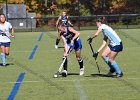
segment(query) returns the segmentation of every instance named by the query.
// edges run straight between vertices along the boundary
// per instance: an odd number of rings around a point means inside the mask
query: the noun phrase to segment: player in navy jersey
[[[59,27],[60,24],[63,24],[65,26],[73,26],[73,25],[68,18],[68,16],[65,11],[63,11],[61,17],[60,15],[56,22],[56,27]],[[55,48],[56,48],[57,50],[58,46],[60,39],[60,34],[58,34],[58,36],[56,40]]]
[[[10,46],[10,41],[11,43],[10,38],[11,35],[9,31],[11,30],[13,35],[14,31],[14,29],[10,23],[5,20],[5,15],[4,14],[0,14],[0,44],[1,54],[2,66],[6,66],[6,56],[10,55],[9,54]],[[14,35],[11,36],[14,37]]]
[[[104,37],[103,39],[103,43],[102,44],[95,54],[93,54],[93,57],[97,57],[99,52],[105,47],[104,51],[103,49],[102,57],[107,64],[109,65],[110,69],[108,75],[109,76],[113,74],[115,71],[116,73],[116,77],[122,77],[123,75],[122,71],[121,70],[115,60],[115,58],[119,52],[123,50],[123,47],[122,42],[118,35],[117,34],[112,28],[105,24],[104,24],[105,22],[103,17],[101,17],[97,19],[96,24],[98,28],[98,29],[95,33],[93,37],[88,39],[88,40],[91,44],[93,38],[97,37],[98,36],[100,32],[102,32]],[[107,41],[108,39],[109,41],[109,43],[106,47]]]
[[[62,56],[66,57],[69,55],[66,53],[71,46],[75,51],[76,56],[77,60],[79,63],[80,67],[80,71],[79,75],[83,75],[84,73],[83,59],[81,57],[82,44],[81,41],[80,36],[79,38],[80,33],[72,28],[73,27],[66,26],[63,24],[64,25],[60,25],[58,28],[60,33],[60,35],[63,41],[64,45],[64,55]],[[62,76],[67,76],[67,57],[63,67],[64,69],[62,72]]]

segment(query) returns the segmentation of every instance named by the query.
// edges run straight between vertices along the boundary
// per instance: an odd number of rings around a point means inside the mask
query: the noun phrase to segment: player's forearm
[[[56,26],[58,26],[59,22],[59,18],[56,23]]]
[[[78,31],[76,34],[72,39],[73,41],[77,38],[79,37],[80,33]]]
[[[60,15],[56,22],[56,26],[58,26],[59,22],[61,19]]]
[[[68,23],[68,24],[73,25],[69,20]]]
[[[12,28],[11,33],[14,34],[15,30],[14,32],[14,28]]]
[[[56,24],[57,27],[59,22],[59,21],[57,21]]]
[[[106,41],[103,41],[102,45],[100,47],[97,52],[99,52],[105,47],[106,43]]]
[[[92,39],[98,36],[101,31],[99,28],[93,36]]]

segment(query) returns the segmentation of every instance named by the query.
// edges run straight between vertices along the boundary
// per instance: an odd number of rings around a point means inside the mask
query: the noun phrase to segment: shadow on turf
[[[68,73],[68,75],[79,75],[79,73]]]
[[[1,62],[0,65],[0,66],[4,67],[9,67],[7,66],[14,65],[13,63],[8,63],[4,66],[3,66]]]
[[[107,74],[92,74],[89,76],[84,76],[87,77],[110,77],[114,78],[115,76],[116,75],[112,75],[108,76]]]
[[[58,48],[65,48],[62,46],[58,46]]]

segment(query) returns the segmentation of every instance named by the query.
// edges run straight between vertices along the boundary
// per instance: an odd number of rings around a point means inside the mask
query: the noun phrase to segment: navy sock
[[[61,40],[57,38],[56,41],[56,45],[58,45],[60,41]]]
[[[81,60],[78,60],[79,66],[80,64],[80,69],[83,68],[83,59],[79,59]]]

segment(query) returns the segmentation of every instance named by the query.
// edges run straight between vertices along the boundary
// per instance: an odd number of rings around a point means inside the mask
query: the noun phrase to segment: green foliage
[[[86,9],[85,6],[80,4],[79,7],[80,5],[80,15],[82,16],[86,16],[91,15],[89,9]]]
[[[140,4],[139,0],[8,0],[8,3],[25,3],[27,7],[27,11],[32,12],[40,13],[41,15],[58,16],[62,10],[66,10],[68,13],[69,14],[73,16],[78,15],[79,11],[78,10],[78,2],[80,7],[80,15],[85,16],[85,15],[98,14],[103,14],[124,13],[140,13]],[[6,3],[5,2],[5,0],[1,0],[0,2]]]

